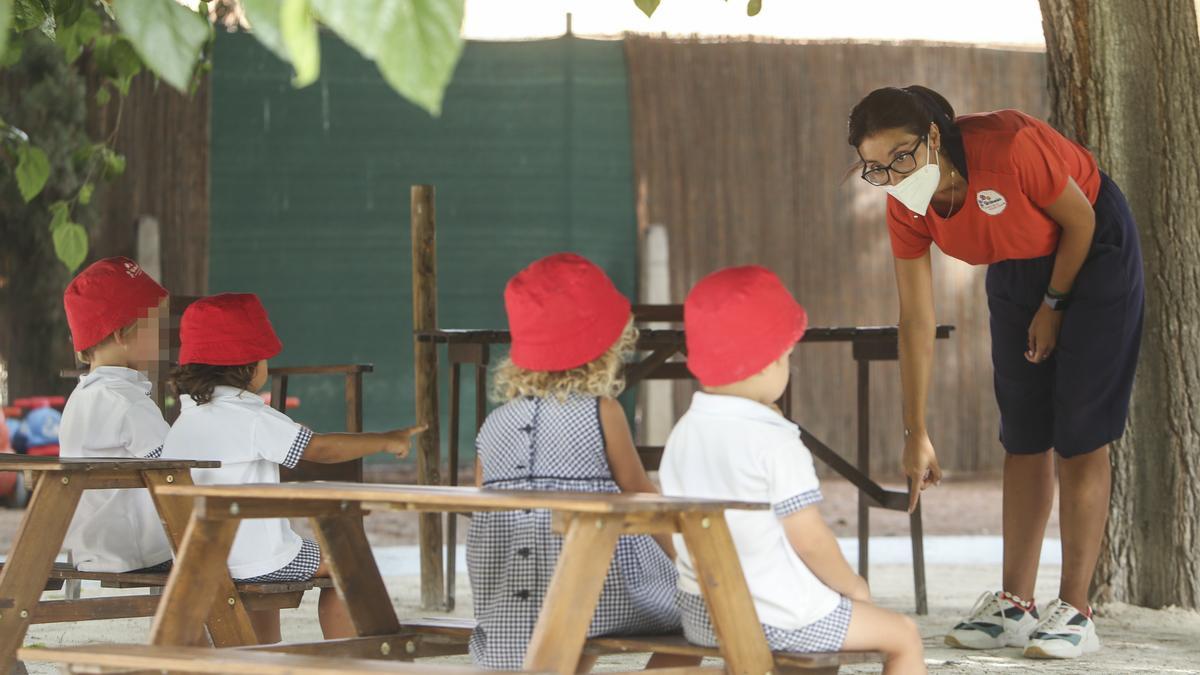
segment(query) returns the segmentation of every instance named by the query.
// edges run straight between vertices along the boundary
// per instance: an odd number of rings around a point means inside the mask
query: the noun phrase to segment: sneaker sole
[[[976,651],[999,649],[1004,648],[1005,644],[996,644],[984,646],[977,646],[968,644],[961,641],[952,635],[947,633],[944,640],[946,645],[954,648],[970,650],[978,650]]]
[[[1083,654],[1082,650],[1076,654],[1057,654],[1049,652],[1038,646],[1030,646],[1025,649],[1024,654],[1025,658],[1038,659],[1056,659],[1060,660],[1077,658]]]
[[[1035,645],[1027,647],[1024,652],[1025,658],[1040,659],[1057,659],[1061,660],[1078,658],[1096,652],[1101,648],[1099,644],[1084,644],[1078,651],[1078,653],[1066,654],[1056,654],[1046,650],[1039,646]]]
[[[985,646],[972,646],[960,640],[952,634],[947,634],[944,639],[946,645],[955,648],[973,650],[987,650],[1002,649],[1010,647],[1025,648],[1030,640],[1027,636],[1023,639],[1010,635],[1006,636],[1003,642],[995,643]]]

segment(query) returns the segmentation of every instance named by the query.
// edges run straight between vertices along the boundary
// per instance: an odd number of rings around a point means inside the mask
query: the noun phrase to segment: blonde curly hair
[[[573,392],[589,396],[615,398],[624,391],[625,385],[623,370],[625,355],[634,352],[638,333],[631,316],[621,336],[604,354],[588,363],[567,371],[534,371],[519,367],[506,357],[494,368],[492,397],[495,402],[504,403],[517,398],[530,396],[541,398],[555,397],[561,401],[567,399]]]

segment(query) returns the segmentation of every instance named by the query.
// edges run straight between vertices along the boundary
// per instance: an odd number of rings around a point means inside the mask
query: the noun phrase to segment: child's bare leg
[[[357,637],[357,632],[354,626],[346,604],[334,588],[323,588],[320,593],[318,607],[319,622],[325,639]],[[323,559],[313,577],[329,577],[330,574],[326,560]]]
[[[650,657],[645,667],[646,670],[664,668],[682,668],[699,666],[704,658],[700,656],[695,656],[659,653],[653,653]]]
[[[854,602],[852,615],[843,649],[849,651],[872,650],[885,652],[886,662],[883,671],[885,675],[924,675],[927,671],[923,656],[923,645],[915,622],[909,617],[889,611],[868,603]]]
[[[259,644],[273,644],[281,642],[280,618],[278,609],[266,609],[264,610],[249,610],[247,613],[258,640]]]

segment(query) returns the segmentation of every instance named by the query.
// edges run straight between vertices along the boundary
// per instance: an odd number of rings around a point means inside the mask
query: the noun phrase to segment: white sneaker
[[[945,636],[945,643],[952,647],[967,649],[996,649],[1010,646],[1025,647],[1030,635],[1038,625],[1038,616],[1036,608],[1025,609],[1016,596],[1000,592],[985,592],[980,597],[969,615]]]
[[[1070,659],[1097,651],[1102,647],[1096,631],[1094,621],[1071,605],[1057,599],[1050,607],[1046,617],[1034,631],[1024,652],[1024,657],[1043,659]]]

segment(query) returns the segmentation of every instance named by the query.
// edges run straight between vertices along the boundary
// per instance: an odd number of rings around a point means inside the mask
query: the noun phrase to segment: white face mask
[[[927,164],[918,169],[894,186],[888,186],[884,188],[887,193],[895,198],[911,211],[920,215],[925,215],[940,181],[940,163],[936,155],[932,156],[935,162],[929,162],[931,151],[927,140]]]

